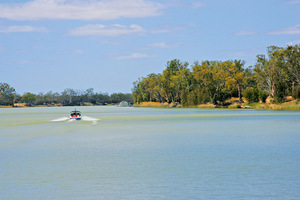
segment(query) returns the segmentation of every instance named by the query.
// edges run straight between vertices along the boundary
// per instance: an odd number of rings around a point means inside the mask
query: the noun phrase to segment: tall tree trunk
[[[239,102],[242,103],[243,103],[243,100],[241,94],[241,86],[238,86],[238,90]]]
[[[272,97],[274,97],[275,91],[275,83],[273,81],[272,86],[271,93]]]

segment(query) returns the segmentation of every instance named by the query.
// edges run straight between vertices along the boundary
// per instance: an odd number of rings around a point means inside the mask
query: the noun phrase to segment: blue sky
[[[0,0],[0,82],[7,82],[20,94],[27,92],[35,93],[52,91],[61,92],[67,88],[84,90],[91,87],[97,92],[121,92],[125,93],[130,92],[134,81],[151,73],[161,73],[165,68],[167,61],[174,59],[186,61],[191,64],[195,61],[241,59],[246,61],[246,66],[254,65],[257,54],[266,54],[266,48],[271,45],[282,46],[300,44],[300,0],[189,0],[44,0]]]

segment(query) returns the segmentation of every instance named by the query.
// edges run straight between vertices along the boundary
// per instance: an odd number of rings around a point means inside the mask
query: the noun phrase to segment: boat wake
[[[82,121],[87,121],[92,122],[92,125],[97,124],[97,121],[101,120],[99,119],[86,116],[82,116],[82,120],[81,118]],[[65,121],[69,122],[78,121],[78,120],[67,118],[69,117],[62,117],[60,118],[59,118],[51,120],[53,122],[61,122]]]
[[[59,118],[51,120],[51,121],[55,122],[66,121],[70,119],[67,117],[61,117],[63,118]]]
[[[91,124],[95,125],[93,124],[97,124],[97,121],[99,121],[99,119],[86,116],[84,116],[83,115],[82,120],[87,121],[94,122]]]

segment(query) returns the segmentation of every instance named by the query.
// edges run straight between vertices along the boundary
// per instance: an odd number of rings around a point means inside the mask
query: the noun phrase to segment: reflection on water
[[[68,115],[72,107],[62,107],[58,108],[26,108],[0,109],[0,199],[300,199],[300,112],[243,110],[201,109],[171,109],[104,107],[80,107],[83,116],[82,120],[69,120]]]

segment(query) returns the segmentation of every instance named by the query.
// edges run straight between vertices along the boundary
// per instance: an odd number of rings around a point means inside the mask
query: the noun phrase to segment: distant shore
[[[52,104],[36,105],[29,105],[26,103],[15,103],[14,106],[8,106],[0,105],[0,108],[13,108],[13,107],[17,108],[20,107],[18,108],[27,107],[67,107],[61,104]],[[99,104],[85,103],[82,105],[80,106],[106,106],[102,104],[101,105]],[[106,104],[109,105],[118,105],[116,104]]]
[[[210,103],[204,104],[200,104],[195,106],[183,107],[186,108],[194,108],[211,109],[215,108],[234,109],[254,109],[275,110],[300,110],[300,102],[297,100],[290,100],[286,102],[279,104],[271,103],[269,99],[266,103],[248,103],[250,102],[238,103],[235,97],[232,99],[227,101],[227,104],[223,105],[215,105]],[[182,108],[182,105],[176,103],[172,103],[168,104],[169,103],[149,102],[142,102],[139,104],[135,104],[132,106],[137,107],[142,107],[163,108]],[[1,106],[0,104],[0,108],[25,107],[62,107],[64,106],[60,104],[56,104],[38,105],[30,106],[25,103],[15,103],[14,106]],[[87,104],[81,105],[84,106],[101,106],[97,104],[85,103]],[[113,105],[117,106],[117,104],[110,104]]]

